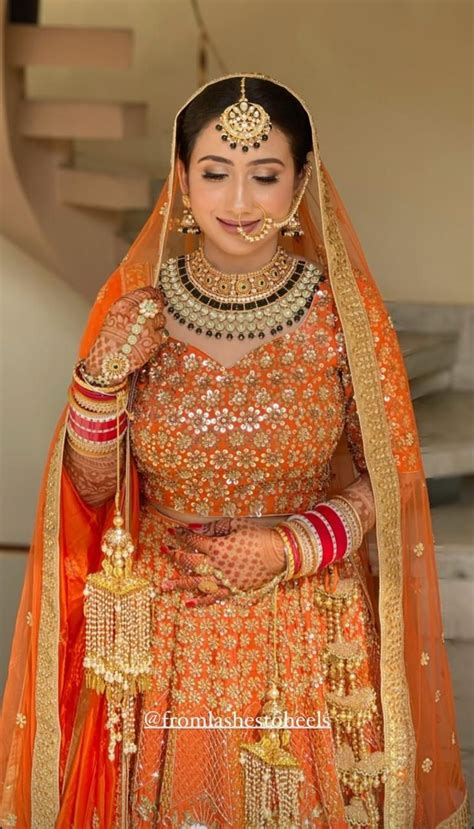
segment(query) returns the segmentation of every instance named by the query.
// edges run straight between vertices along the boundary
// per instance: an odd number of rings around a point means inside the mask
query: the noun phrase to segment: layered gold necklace
[[[168,309],[180,323],[199,334],[204,332],[208,336],[242,339],[265,338],[269,333],[274,336],[299,321],[311,304],[312,298],[319,283],[324,280],[321,270],[314,264],[293,257],[282,248],[278,248],[272,260],[259,270],[244,274],[226,274],[216,269],[208,262],[201,248],[191,254],[168,260],[162,267],[160,273],[160,283]]]

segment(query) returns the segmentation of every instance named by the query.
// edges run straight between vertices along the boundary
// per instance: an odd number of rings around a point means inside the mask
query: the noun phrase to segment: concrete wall
[[[412,302],[473,303],[473,286],[471,232],[473,223],[472,200],[472,3],[461,0],[398,0],[391,2],[368,0],[200,0],[201,11],[229,71],[257,71],[272,75],[294,87],[310,105],[318,127],[323,156],[350,211],[375,274],[387,299]],[[149,102],[149,137],[117,143],[81,142],[78,146],[78,162],[94,168],[124,169],[137,166],[163,177],[168,164],[171,125],[176,110],[196,86],[196,29],[189,0],[42,0],[42,23],[133,27],[135,34],[135,60],[131,71],[36,69],[30,73],[29,90],[31,95],[143,101]],[[222,74],[212,57],[210,76]]]

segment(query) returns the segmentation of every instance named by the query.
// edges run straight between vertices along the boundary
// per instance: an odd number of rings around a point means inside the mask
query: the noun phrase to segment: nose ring
[[[261,205],[257,205],[262,212],[262,220],[261,218],[262,226],[258,232],[251,234],[247,234],[241,224],[241,215],[239,212],[238,221],[239,221],[238,232],[246,241],[252,242],[259,241],[267,235],[273,225],[273,219],[267,216],[266,212]]]

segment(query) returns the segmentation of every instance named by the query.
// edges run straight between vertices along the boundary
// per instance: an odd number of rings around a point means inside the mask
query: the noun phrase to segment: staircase
[[[120,140],[145,135],[147,106],[143,103],[52,100],[30,100],[25,98],[25,72],[29,66],[53,66],[112,68],[126,68],[131,64],[133,44],[132,32],[127,30],[37,26],[25,24],[7,24],[1,17],[4,73],[0,104],[0,176],[3,188],[0,210],[0,231],[91,301],[105,278],[116,266],[125,251],[121,232],[126,211],[148,211],[151,205],[150,181],[143,173],[106,172],[78,169],[75,164],[74,143],[76,139]]]

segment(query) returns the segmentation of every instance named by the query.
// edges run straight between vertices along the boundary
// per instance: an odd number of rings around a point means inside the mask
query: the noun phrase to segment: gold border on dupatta
[[[395,460],[392,453],[390,435],[379,377],[380,373],[367,314],[333,210],[315,135],[313,130],[315,156],[320,196],[322,220],[332,288],[343,329],[364,443],[364,450],[375,499],[380,576],[379,606],[381,629],[381,695],[384,719],[384,745],[388,775],[385,787],[384,826],[409,827],[413,825],[415,810],[415,766],[416,748],[404,659],[402,544],[399,479]]]
[[[47,479],[43,531],[43,551],[41,605],[38,634],[38,649],[35,697],[36,719],[36,729],[33,750],[31,788],[31,814],[32,826],[44,829],[54,829],[60,806],[59,777],[59,764],[61,733],[58,706],[58,688],[60,615],[59,600],[59,562],[60,496],[61,472],[65,433],[65,426],[61,426],[52,454]]]
[[[448,818],[437,825],[436,829],[467,829],[469,821],[470,811],[470,806],[467,792],[460,807]]]

